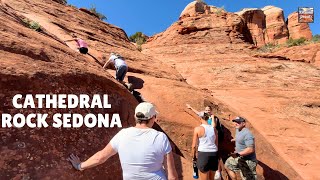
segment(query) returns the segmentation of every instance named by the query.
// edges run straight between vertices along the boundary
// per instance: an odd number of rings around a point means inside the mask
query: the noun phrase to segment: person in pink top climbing
[[[77,38],[77,36],[73,34],[72,37],[74,38],[70,40],[66,40],[65,42],[72,41],[76,41],[78,48],[79,52],[83,54],[87,54],[88,52],[88,45],[83,39],[79,38]]]

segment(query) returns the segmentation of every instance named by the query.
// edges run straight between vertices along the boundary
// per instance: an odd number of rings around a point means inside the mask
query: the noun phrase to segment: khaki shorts
[[[244,180],[247,178],[243,177],[242,173],[239,168],[238,165],[238,161],[240,157],[235,158],[231,157],[230,157],[226,160],[225,165],[226,167],[231,170],[235,172],[238,171],[240,171],[241,178]],[[257,178],[256,170],[257,162],[256,160],[246,160],[246,162],[248,166],[252,172],[252,173],[254,176],[256,180]]]

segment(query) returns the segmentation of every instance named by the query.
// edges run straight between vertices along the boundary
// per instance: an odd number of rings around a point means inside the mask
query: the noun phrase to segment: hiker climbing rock
[[[88,46],[86,42],[82,39],[81,38],[77,38],[77,37],[76,35],[72,35],[73,39],[67,40],[63,42],[76,41],[77,45],[77,49],[78,49],[80,53],[85,54],[89,53],[88,52]]]
[[[254,137],[250,131],[245,127],[246,125],[246,120],[241,117],[237,117],[233,120],[231,121],[235,122],[236,131],[236,135],[234,140],[233,138],[232,141],[235,141],[235,152],[229,155],[232,155],[227,159],[225,163],[225,167],[229,175],[233,180],[237,178],[235,173],[236,171],[240,171],[240,172],[242,179],[250,180],[255,179],[257,179],[256,172],[256,167],[257,163],[255,151],[255,142]]]
[[[124,81],[124,79],[128,70],[128,67],[126,63],[124,58],[120,55],[112,52],[110,55],[109,60],[106,61],[106,58],[107,57],[103,56],[103,60],[107,62],[104,64],[103,68],[107,68],[110,63],[113,63],[114,67],[115,67],[116,71],[115,77],[117,81],[118,81],[126,87],[131,91],[132,85],[133,84],[127,83],[127,85]]]
[[[161,180],[172,179],[178,179],[175,167],[172,149],[169,140],[165,134],[152,128],[157,119],[157,112],[152,103],[143,102],[136,107],[135,112],[136,126],[122,129],[115,135],[104,149],[95,154],[87,160],[83,162],[76,156],[72,154],[68,159],[72,164],[74,168],[81,171],[96,166],[105,162],[109,158],[118,152],[123,172],[123,180],[142,179],[157,179]],[[166,157],[167,178],[163,166],[163,162]]]
[[[197,166],[200,171],[199,173],[200,175],[200,179],[202,180],[206,180],[208,179],[213,180],[215,175],[215,171],[217,171],[219,162],[218,157],[218,142],[217,133],[216,129],[212,126],[208,124],[208,119],[209,121],[210,114],[209,114],[205,112],[201,112],[200,116],[201,118],[201,125],[197,127],[195,127],[193,136],[192,147],[192,154],[193,160],[197,159]],[[196,159],[196,148],[198,152],[198,156]]]

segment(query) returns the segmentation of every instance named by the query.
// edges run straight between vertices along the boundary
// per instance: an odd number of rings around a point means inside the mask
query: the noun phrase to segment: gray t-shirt
[[[235,149],[237,153],[241,152],[242,151],[246,148],[249,147],[253,147],[255,150],[255,144],[254,137],[251,132],[247,128],[243,128],[240,132],[237,128],[236,133],[236,145]],[[244,159],[251,160],[256,160],[256,154],[254,151],[253,153],[243,157]]]

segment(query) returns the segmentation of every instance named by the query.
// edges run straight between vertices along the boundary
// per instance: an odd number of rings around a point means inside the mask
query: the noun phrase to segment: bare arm
[[[215,117],[214,119],[214,115],[211,115],[212,123],[212,125],[215,129],[217,124]]]
[[[239,152],[240,157],[241,156],[245,156],[250,154],[254,152],[255,151],[253,147],[248,147],[243,150],[244,151]]]
[[[107,66],[108,68],[108,66],[111,62],[111,60],[109,60],[104,64],[103,68],[104,70]]]
[[[178,175],[176,170],[175,167],[173,153],[172,151],[166,155],[167,163],[168,179],[169,180],[176,180],[178,179]]]
[[[103,163],[109,158],[115,154],[116,154],[116,152],[112,147],[110,143],[103,149],[92,156],[87,160],[85,162],[81,162],[80,159],[72,154],[68,159],[77,170],[82,170],[86,169],[99,165]]]
[[[198,137],[197,128],[195,128],[194,131],[192,143],[192,158],[195,159],[196,157],[196,152],[198,144]]]
[[[212,128],[214,128],[215,138],[216,136],[215,141],[216,147],[218,147],[218,135],[217,131],[215,127]]]
[[[78,39],[74,38],[72,39],[66,40],[63,42],[75,41]]]
[[[81,168],[84,169],[90,168],[101,164],[105,162],[107,159],[116,154],[116,152],[112,147],[110,143],[104,148],[104,149],[98,152],[92,156],[87,160],[85,162],[81,163]]]
[[[198,111],[190,106],[189,104],[186,104],[187,108],[190,109],[197,114],[199,114],[199,111]]]

